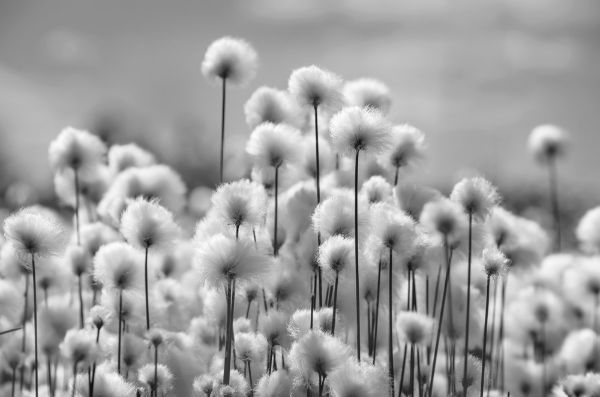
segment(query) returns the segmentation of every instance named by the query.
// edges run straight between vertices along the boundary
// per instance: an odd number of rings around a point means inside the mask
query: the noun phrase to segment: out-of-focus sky
[[[572,135],[570,154],[561,171],[571,185],[588,184],[600,192],[600,183],[596,176],[600,161],[600,2],[595,0],[159,0],[18,0],[1,0],[0,5],[0,151],[9,159],[8,167],[33,183],[48,183],[47,144],[66,125],[94,128],[99,120],[116,120],[129,139],[144,140],[166,160],[195,162],[200,169],[216,162],[219,122],[219,89],[207,83],[199,72],[203,54],[210,41],[227,34],[248,39],[260,54],[260,68],[256,79],[247,87],[230,91],[228,106],[229,156],[241,158],[248,133],[241,108],[254,89],[263,84],[284,88],[292,69],[313,63],[330,69],[347,79],[371,76],[385,81],[394,92],[391,121],[412,123],[428,134],[428,160],[420,174],[429,181],[452,180],[463,170],[477,168],[495,180],[545,183],[544,174],[534,165],[525,148],[528,133],[536,124],[552,122],[565,127]]]

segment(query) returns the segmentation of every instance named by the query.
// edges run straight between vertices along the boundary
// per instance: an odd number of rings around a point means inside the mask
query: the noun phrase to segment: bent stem
[[[485,384],[485,372],[487,357],[487,342],[488,320],[489,308],[490,286],[490,280],[491,278],[490,275],[487,276],[486,289],[485,316],[484,321],[484,335],[483,339],[482,362],[481,376],[480,387],[480,397],[483,397]]]
[[[380,290],[381,278],[382,262],[383,261],[379,260],[378,268],[377,287],[376,303],[375,310],[375,321],[373,333],[373,341],[372,345],[373,353],[373,365],[375,365],[377,347],[378,324],[379,310]]]
[[[337,303],[338,285],[339,277],[339,272],[336,272],[335,282],[334,286],[333,305],[333,309],[332,330],[332,335],[335,335],[335,333],[336,317]]]
[[[444,248],[446,256],[446,271],[443,289],[442,294],[442,298],[440,308],[440,312],[438,324],[438,328],[436,336],[436,340],[434,350],[433,360],[431,368],[431,376],[428,389],[430,396],[432,396],[433,390],[432,391],[435,376],[435,372],[436,365],[440,339],[443,322],[444,311],[446,300],[448,286],[450,278],[450,267],[451,261],[450,256],[448,252],[448,239],[446,234],[444,237]]]
[[[35,258],[33,252],[31,255],[33,286],[34,322],[34,358],[35,380],[35,396],[38,397],[39,393],[39,389],[38,366],[39,363],[38,358],[38,330],[37,307],[37,290],[36,275]]]
[[[468,245],[468,258],[467,291],[466,314],[465,337],[464,355],[463,368],[463,393],[464,397],[468,396],[467,395],[467,376],[466,378],[467,371],[467,367],[469,351],[469,335],[470,313],[471,282],[471,275],[472,253],[472,231],[473,215],[471,211],[469,211]]]
[[[144,264],[145,280],[145,299],[146,321],[146,330],[150,330],[150,319],[149,302],[149,298],[148,275],[148,256],[149,246],[150,245],[146,244],[145,251],[145,260]]]
[[[226,78],[222,78],[222,95],[221,118],[221,142],[220,151],[219,174],[219,182],[223,183],[224,154],[225,138],[225,122],[226,100]]]
[[[356,314],[356,322],[357,330],[356,328],[357,338],[356,336],[357,358],[360,363],[361,358],[360,317],[359,278],[359,255],[358,246],[359,242],[358,223],[358,174],[359,156],[360,150],[356,150],[355,161],[354,184],[354,228],[355,234],[354,238],[355,268],[355,292]]]

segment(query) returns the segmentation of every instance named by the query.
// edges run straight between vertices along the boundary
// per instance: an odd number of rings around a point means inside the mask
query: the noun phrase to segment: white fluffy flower
[[[287,370],[282,369],[282,370],[275,371],[270,374],[265,374],[258,382],[255,393],[256,397],[274,397],[289,396],[292,388],[292,381]]]
[[[347,107],[334,115],[330,122],[330,130],[333,146],[340,153],[349,156],[355,155],[357,151],[372,154],[380,154],[388,148],[391,142],[391,127],[380,111],[371,108]]]
[[[11,243],[19,254],[26,255],[48,256],[56,254],[60,251],[65,240],[60,226],[52,216],[39,209],[33,207],[29,207],[16,212],[4,220],[4,231],[5,237],[9,243]]]
[[[413,312],[404,312],[406,311],[398,313],[396,321],[396,327],[401,340],[407,343],[417,345],[427,345],[430,341],[432,334],[435,321],[431,318],[421,313]]]
[[[125,380],[111,368],[109,364],[102,364],[97,367],[93,391],[94,393],[94,397],[135,397],[136,393],[136,388]],[[78,393],[83,396],[89,396],[89,379],[84,376],[78,377],[77,388]]]
[[[595,208],[588,210],[578,223],[576,231],[576,235],[583,250],[587,252],[596,253],[600,252],[600,207],[595,207]]]
[[[326,275],[333,273],[332,277],[335,278],[335,276],[343,271],[354,263],[354,240],[349,238],[343,237],[339,235],[334,235],[325,240],[319,248],[319,254],[318,261],[321,267],[325,272]]]
[[[403,124],[392,127],[390,150],[385,153],[385,157],[391,166],[395,168],[411,166],[416,161],[423,157],[424,145],[425,138],[423,133],[415,127],[407,124]]]
[[[334,110],[341,106],[343,99],[341,91],[342,85],[342,81],[338,76],[333,73],[313,65],[294,70],[291,75],[288,82],[288,89],[295,98],[298,103],[305,106],[318,107],[323,109]]]
[[[302,379],[310,379],[314,373],[327,376],[346,361],[350,359],[350,350],[348,346],[335,337],[320,331],[310,331],[292,345],[289,355],[290,367],[292,370],[297,372]]]
[[[124,242],[114,242],[103,246],[98,251],[94,259],[94,278],[101,282],[106,288],[121,290],[142,289],[143,285],[143,254]]]
[[[490,277],[497,277],[503,273],[508,263],[508,259],[506,257],[503,252],[496,248],[485,248],[482,253],[482,263],[485,273]]]
[[[104,159],[106,148],[103,142],[97,136],[93,135],[86,131],[77,129],[70,127],[63,129],[56,139],[51,142],[49,149],[49,158],[51,166],[55,170],[62,170],[68,168],[76,170],[87,171],[99,165]]]
[[[438,233],[443,236],[447,236],[450,241],[455,240],[463,235],[467,227],[466,220],[460,205],[446,198],[440,198],[426,204],[423,208],[420,219],[420,223],[427,230],[434,233]]]
[[[374,234],[382,243],[386,248],[391,249],[401,256],[408,258],[415,252],[416,246],[417,234],[414,220],[393,205],[382,203],[373,206],[373,228]]]
[[[490,182],[483,178],[479,177],[466,178],[457,183],[454,187],[450,196],[451,200],[461,205],[465,211],[476,219],[484,219],[489,214],[493,207],[499,203],[500,198],[496,189]]]
[[[536,159],[542,163],[563,155],[566,149],[567,139],[566,133],[560,128],[554,125],[548,125],[541,125],[533,129],[529,137],[528,143],[529,149]]]
[[[155,390],[160,395],[170,392],[173,387],[173,375],[166,365],[158,364],[156,368],[156,378],[155,375],[155,369],[154,364],[146,364],[138,370],[138,380],[149,390]]]
[[[78,364],[86,367],[92,363],[97,357],[98,353],[98,347],[95,341],[95,333],[87,329],[71,329],[66,334],[63,342],[61,343],[60,348],[62,355],[74,365]]]
[[[392,186],[382,177],[378,175],[374,175],[364,182],[361,188],[360,194],[366,198],[370,204],[384,202],[389,201],[392,197]]]
[[[120,231],[129,243],[139,248],[157,248],[162,249],[167,248],[172,245],[179,232],[177,225],[175,224],[171,213],[155,201],[148,201],[142,198],[138,198],[129,204],[122,216]]]
[[[258,88],[251,96],[245,104],[244,109],[247,124],[252,129],[265,122],[270,122],[276,124],[283,123],[295,126],[299,125],[301,121],[301,111],[296,103],[287,92],[264,86]]]
[[[339,190],[323,201],[316,207],[312,217],[313,227],[316,232],[321,234],[324,239],[334,235],[340,235],[346,237],[355,237],[354,222],[354,202],[353,193],[348,190]],[[359,231],[359,240],[362,241],[368,232],[369,218],[368,205],[359,197],[358,213]]]
[[[351,106],[365,107],[369,107],[377,109],[386,115],[388,113],[391,105],[391,94],[389,88],[382,82],[376,79],[368,78],[359,79],[347,82],[344,86],[344,95],[346,99],[346,103]]]
[[[250,44],[244,40],[230,37],[224,37],[212,42],[206,51],[202,65],[202,72],[206,78],[215,81],[219,81],[224,79],[229,83],[236,85],[242,85],[248,82],[255,76],[257,67],[258,58],[256,52]]]
[[[114,145],[109,148],[108,155],[108,165],[113,175],[115,175],[131,167],[144,167],[152,165],[156,162],[154,155],[146,150],[133,143],[122,145]]]
[[[266,215],[266,208],[268,200],[267,194],[263,186],[255,182],[244,179],[237,181],[221,185],[213,195],[211,199],[213,206],[213,210],[220,220],[230,225],[238,227],[244,224],[251,226],[257,226],[263,223]]]
[[[198,245],[198,250],[195,259],[194,265],[202,280],[208,285],[212,287],[222,287],[226,286],[229,280],[235,279],[239,281],[245,282],[254,280],[267,273],[270,269],[270,258],[257,250],[252,242],[245,240],[237,240],[218,234],[205,241],[197,241]]]
[[[288,165],[297,162],[300,157],[301,136],[299,131],[293,127],[283,124],[263,123],[255,128],[251,134],[246,146],[246,150],[253,158],[258,165],[265,167],[279,167],[283,165]]]
[[[354,360],[347,360],[345,363],[333,371],[328,377],[330,387],[333,397],[353,397],[357,396],[366,397],[380,397],[385,395],[389,392],[388,387],[389,382],[385,373],[379,368],[364,362],[358,363]]]

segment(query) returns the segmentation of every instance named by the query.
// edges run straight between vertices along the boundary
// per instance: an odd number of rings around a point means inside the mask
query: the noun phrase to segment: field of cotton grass
[[[430,187],[405,183],[404,177],[426,160],[426,136],[416,127],[387,119],[391,94],[385,83],[369,78],[345,82],[332,72],[311,65],[294,70],[285,89],[261,87],[250,96],[243,109],[250,132],[245,153],[254,163],[246,178],[234,181],[224,180],[228,113],[243,110],[227,108],[227,97],[255,76],[258,57],[250,43],[226,36],[209,45],[201,69],[205,77],[215,83],[214,100],[221,104],[221,130],[214,135],[214,151],[220,150],[219,187],[189,191],[177,172],[134,143],[108,147],[96,135],[69,126],[59,133],[48,150],[57,201],[54,209],[36,205],[18,210],[4,219],[0,256],[0,396],[162,397],[167,396],[245,397],[520,396],[600,396],[600,342],[597,334],[600,299],[600,207],[587,212],[575,230],[581,250],[563,250],[559,193],[560,160],[566,151],[568,135],[560,128],[549,124],[536,127],[526,143],[547,177],[539,183],[548,187],[547,209],[554,221],[551,231],[502,207],[502,193],[483,176],[461,179],[447,196]]]

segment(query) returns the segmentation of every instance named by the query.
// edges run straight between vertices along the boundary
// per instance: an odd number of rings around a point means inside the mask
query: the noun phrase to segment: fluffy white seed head
[[[377,109],[384,114],[388,114],[391,104],[391,94],[389,88],[382,82],[376,79],[370,78],[363,78],[347,82],[344,86],[344,95],[346,102],[349,106],[368,107]]]
[[[122,216],[120,231],[127,241],[134,246],[144,249],[149,248],[155,248],[162,249],[170,247],[179,234],[179,230],[173,219],[172,214],[155,200],[149,201],[140,197],[129,203]]]
[[[94,397],[135,397],[136,393],[135,387],[120,376],[110,364],[105,363],[98,366],[96,370],[96,375],[94,381],[94,386],[93,393]],[[84,376],[78,377],[77,388],[78,393],[83,396],[89,396],[89,382],[88,378]]]
[[[48,214],[44,211],[33,207],[29,207],[14,213],[4,220],[4,234],[6,239],[15,249],[17,253],[23,255],[50,256],[59,253],[62,248],[65,241],[64,235],[61,227],[52,215]]]
[[[371,177],[363,183],[360,193],[367,199],[370,204],[377,203],[386,202],[391,200],[393,191],[391,186],[382,176],[376,175]]]
[[[243,240],[238,240],[219,234],[212,237],[207,240],[197,241],[197,252],[194,261],[194,266],[201,280],[205,282],[208,286],[215,288],[225,287],[230,280],[238,279],[238,283],[250,282],[256,280],[267,273],[270,269],[271,259],[255,248],[251,241]]]
[[[490,182],[483,178],[479,177],[466,178],[457,183],[454,187],[450,197],[454,201],[462,206],[466,213],[472,214],[474,218],[482,220],[489,214],[493,207],[499,203],[500,197],[496,188]]]
[[[275,371],[270,374],[265,374],[258,382],[255,393],[256,397],[272,397],[289,396],[292,388],[292,381],[288,371],[284,369]]]
[[[493,248],[487,248],[483,250],[482,255],[482,264],[485,272],[487,276],[492,277],[496,277],[500,275],[504,272],[506,267],[508,263],[508,260],[502,251],[495,247]]]
[[[111,146],[108,151],[108,165],[112,174],[115,175],[129,168],[136,167],[144,167],[156,164],[156,160],[153,154],[133,143],[128,144]]]
[[[533,129],[529,137],[528,143],[529,149],[533,156],[540,162],[546,162],[562,156],[564,155],[566,149],[567,137],[566,133],[560,128],[554,125],[546,124],[548,125],[541,125]]]
[[[358,363],[354,360],[349,360],[336,369],[328,376],[330,387],[333,397],[379,397],[387,394],[389,381],[386,375],[382,369],[364,362]]]
[[[435,323],[433,319],[421,313],[415,312],[402,312],[397,315],[396,326],[399,336],[402,340],[409,344],[420,345],[425,345],[430,342],[433,330],[434,324]]]
[[[104,287],[114,290],[137,290],[142,288],[143,284],[143,265],[144,261],[143,254],[126,243],[120,242],[114,242],[103,246],[98,251],[94,259],[94,278],[98,281],[102,283]]]
[[[85,367],[91,364],[98,356],[98,347],[95,341],[95,333],[87,329],[72,329],[67,332],[63,341],[60,346],[60,350],[63,356],[73,364],[73,365],[78,364]]]
[[[103,142],[96,136],[86,131],[77,129],[70,127],[63,129],[56,139],[52,141],[49,147],[49,158],[51,166],[55,171],[62,170],[68,168],[84,172],[89,171],[101,164],[104,160],[106,148]]]
[[[218,82],[224,79],[229,83],[235,85],[243,85],[253,79],[256,73],[258,57],[253,47],[247,42],[241,39],[229,37],[223,37],[213,42],[206,51],[202,65],[202,72],[207,79]]]
[[[315,373],[327,376],[346,361],[350,359],[350,351],[347,345],[335,337],[320,331],[310,331],[292,345],[289,355],[290,368],[295,371],[304,379],[309,379]]]
[[[395,168],[408,167],[415,163],[423,157],[425,146],[425,136],[421,131],[412,125],[403,124],[392,127],[390,150],[385,153],[385,157],[391,166]]]
[[[381,203],[373,206],[372,213],[372,219],[374,235],[379,239],[386,248],[394,250],[396,253],[408,258],[415,252],[417,235],[415,221],[399,209],[391,204]]]
[[[342,82],[341,78],[329,71],[320,68],[314,65],[293,70],[288,82],[288,90],[299,104],[313,108],[315,106],[321,109],[330,110],[334,110],[340,107],[343,103],[342,88]]]
[[[265,122],[277,124],[283,123],[294,126],[299,126],[301,122],[301,111],[297,103],[290,97],[289,93],[269,87],[262,86],[258,88],[251,96],[245,104],[244,109],[247,124],[252,129]]]
[[[467,227],[464,217],[462,209],[457,203],[446,198],[440,198],[426,204],[423,208],[420,219],[420,223],[424,226],[426,230],[437,233],[450,238],[461,235]]]
[[[173,375],[166,365],[159,364],[156,366],[156,378],[155,375],[155,368],[154,364],[147,364],[138,369],[138,380],[149,390],[155,390],[160,395],[170,392],[173,387]]]
[[[347,107],[334,115],[330,122],[330,130],[333,146],[339,153],[349,156],[354,156],[357,151],[370,154],[380,154],[389,148],[391,137],[391,127],[380,111],[371,108]]]
[[[89,311],[88,319],[88,323],[92,324],[95,328],[99,329],[105,326],[112,318],[112,313],[110,309],[102,305],[96,305],[91,307]]]
[[[341,273],[346,269],[351,267],[354,262],[354,241],[355,240],[338,235],[334,235],[323,242],[323,243],[319,248],[319,255],[318,260],[319,264],[326,274],[332,278]]]
[[[354,223],[354,202],[353,193],[349,190],[339,190],[323,201],[316,207],[312,217],[313,227],[316,233],[321,233],[323,238],[329,238],[330,236],[339,235],[352,238],[355,236]],[[359,235],[360,240],[364,242],[363,238],[368,232],[369,217],[368,206],[364,199],[359,197],[358,209]]]
[[[244,225],[255,227],[260,225],[264,222],[268,200],[266,191],[262,185],[246,179],[245,179],[221,185],[212,196],[213,211],[222,222],[237,227]]]
[[[582,249],[587,252],[592,253],[596,253],[600,252],[600,207],[595,207],[595,208],[588,210],[580,220],[576,229],[576,235]]]
[[[299,161],[300,157],[301,137],[300,132],[295,128],[285,124],[263,123],[256,127],[251,134],[246,146],[246,151],[254,160],[257,165],[264,167],[278,167],[293,164]]]
[[[266,357],[267,349],[267,342],[265,338],[262,334],[249,332],[239,332],[235,334],[234,343],[237,359],[246,362],[251,362],[258,363]]]

